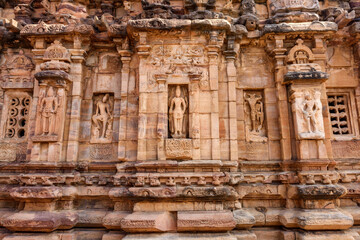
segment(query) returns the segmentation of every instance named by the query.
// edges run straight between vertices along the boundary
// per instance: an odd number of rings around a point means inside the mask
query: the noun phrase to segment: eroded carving
[[[294,91],[291,96],[293,112],[298,135],[297,137],[300,139],[324,139],[325,136],[324,131],[322,112],[322,105],[320,97],[321,93],[319,89],[297,89],[293,88]]]
[[[192,157],[192,140],[190,139],[166,139],[165,144],[166,155],[167,159],[191,159]]]
[[[92,117],[92,130],[91,143],[110,143],[112,139],[112,134],[113,112],[113,97],[108,93],[104,94],[100,94],[94,97],[94,114]]]
[[[265,116],[264,111],[264,106],[262,94],[261,92],[250,91],[246,91],[244,94],[245,103],[246,123],[246,135],[247,141],[262,142],[267,140],[266,135],[265,137],[266,132],[264,128],[264,120]]]

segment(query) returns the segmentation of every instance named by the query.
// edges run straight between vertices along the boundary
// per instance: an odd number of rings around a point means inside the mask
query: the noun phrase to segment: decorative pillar
[[[157,150],[158,160],[166,160],[165,147],[165,139],[167,135],[167,105],[168,101],[167,98],[168,98],[167,94],[168,90],[166,82],[168,76],[165,74],[155,74],[155,77],[158,84],[158,92],[159,90],[158,99],[158,117],[157,122],[158,120],[157,129],[158,141]]]
[[[234,44],[235,36],[228,36],[228,42],[227,51],[225,51],[226,61],[227,82],[228,88],[228,108],[229,126],[230,156],[230,160],[237,161],[238,159],[238,145],[237,141],[238,137],[237,130],[237,118],[236,95],[236,88],[237,74],[235,64],[236,53],[234,50]]]
[[[220,151],[219,128],[219,109],[218,88],[219,90],[218,83],[218,79],[219,75],[218,68],[218,60],[220,47],[218,43],[219,33],[215,31],[210,33],[210,37],[209,44],[207,48],[208,49],[209,67],[209,77],[211,96],[212,101],[211,104],[211,137],[212,147],[211,145],[212,153],[212,160],[220,160]]]
[[[121,57],[122,66],[121,71],[121,104],[120,109],[119,132],[118,155],[118,159],[122,161],[126,161],[127,159],[126,155],[127,133],[127,124],[128,124],[127,120],[128,116],[127,117],[128,107],[128,89],[130,73],[130,66],[131,56],[132,52],[129,49],[129,39],[128,38],[124,39],[113,39],[117,44],[117,50]]]
[[[139,56],[139,109],[138,132],[138,153],[137,160],[146,160],[146,155],[147,149],[146,144],[147,144],[146,140],[147,122],[146,108],[147,96],[147,82],[148,78],[146,66],[146,60],[149,54],[150,47],[147,43],[147,32],[139,32],[139,42],[136,48]]]
[[[79,149],[80,120],[82,96],[83,92],[82,82],[83,78],[83,70],[84,54],[85,52],[81,37],[79,36],[75,36],[74,41],[74,48],[70,50],[72,63],[71,64],[71,69],[70,74],[73,80],[72,82],[71,101],[70,121],[69,126],[69,131],[67,147],[67,154],[66,161],[71,162],[76,162],[78,157]]]
[[[290,132],[289,117],[288,106],[287,93],[286,86],[282,85],[284,77],[285,70],[286,68],[284,64],[286,56],[285,54],[287,50],[284,47],[284,43],[285,35],[275,35],[275,49],[271,52],[275,60],[275,80],[278,98],[278,109],[282,109],[279,112],[279,123],[281,134],[281,156],[282,160],[287,161],[291,159],[291,145]]]
[[[191,82],[190,87],[190,91],[189,114],[191,121],[191,125],[190,138],[191,138],[193,142],[192,143],[192,159],[195,160],[200,160],[201,158],[200,145],[200,124],[199,109],[200,93],[200,89],[199,84],[201,76],[200,74],[191,74],[189,77]]]

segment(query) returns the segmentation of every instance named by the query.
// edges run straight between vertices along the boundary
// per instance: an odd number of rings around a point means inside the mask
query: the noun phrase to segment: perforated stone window
[[[339,139],[348,140],[353,139],[358,137],[358,127],[356,123],[357,116],[354,93],[352,89],[328,89],[327,96],[330,123],[334,139]]]
[[[351,129],[349,111],[348,105],[349,99],[347,95],[348,94],[329,94],[328,97],[328,104],[329,108],[332,131],[334,135],[345,135],[350,134],[352,133]]]
[[[23,94],[22,96],[16,95],[18,96],[8,96],[7,101],[7,114],[4,132],[4,138],[9,139],[25,139],[27,135],[27,130],[31,98],[28,94]]]

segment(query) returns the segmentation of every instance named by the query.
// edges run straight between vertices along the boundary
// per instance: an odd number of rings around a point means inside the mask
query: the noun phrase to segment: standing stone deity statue
[[[170,131],[173,138],[184,138],[186,135],[186,131],[184,131],[184,122],[185,112],[187,108],[187,103],[186,98],[182,97],[181,94],[182,93],[181,89],[179,85],[177,85],[176,88],[175,92],[175,96],[171,99],[170,105],[169,112]]]
[[[94,125],[94,130],[93,134],[95,138],[109,138],[111,133],[111,123],[113,118],[111,108],[111,102],[109,94],[105,94],[102,98],[102,99],[97,101],[95,109],[95,113],[92,118],[92,120],[95,126]]]
[[[250,115],[252,128],[251,131],[254,132],[258,132],[262,129],[264,118],[263,108],[263,104],[261,100],[263,98],[259,95],[255,94],[246,94],[245,96],[245,100],[248,102],[250,110]]]
[[[318,132],[316,117],[317,112],[321,110],[321,105],[320,107],[318,101],[314,100],[310,94],[309,92],[306,92],[304,96],[304,98],[302,110],[307,127],[309,133]]]
[[[42,136],[43,135],[49,135],[54,134],[55,129],[55,125],[56,115],[59,105],[58,97],[54,96],[54,91],[52,87],[49,87],[49,88],[46,94],[47,95],[40,99],[40,109],[39,111],[41,115]]]

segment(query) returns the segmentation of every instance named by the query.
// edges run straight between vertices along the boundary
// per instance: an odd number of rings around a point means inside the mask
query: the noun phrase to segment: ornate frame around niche
[[[163,160],[168,159],[200,159],[200,121],[198,107],[199,109],[200,87],[200,82],[201,74],[187,74],[179,74],[173,75],[169,74],[156,74],[154,75],[159,87],[159,93],[161,94],[162,98],[168,100],[168,95],[169,85],[177,85],[188,86],[188,114],[189,118],[188,123],[188,138],[175,139],[168,136],[168,102],[160,107],[166,116],[165,122],[161,125],[163,129],[158,129],[159,140],[158,149],[158,158]]]

